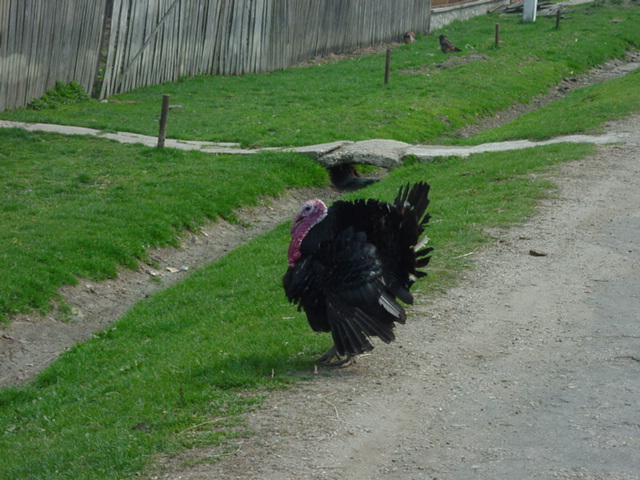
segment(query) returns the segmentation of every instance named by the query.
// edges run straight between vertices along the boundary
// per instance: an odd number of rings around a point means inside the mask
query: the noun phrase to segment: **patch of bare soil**
[[[322,65],[332,63],[336,63],[345,59],[366,56],[383,53],[388,49],[401,44],[397,43],[392,43],[390,44],[382,44],[366,47],[360,47],[348,52],[336,53],[332,53],[317,55],[311,58],[302,61],[293,67],[294,68],[304,67],[314,65]]]
[[[419,74],[427,76],[435,74],[442,70],[446,70],[477,61],[489,61],[490,57],[480,54],[474,53],[470,53],[460,56],[455,56],[449,57],[446,61],[434,64],[424,65],[420,68],[413,68],[402,70],[401,73],[411,75]]]

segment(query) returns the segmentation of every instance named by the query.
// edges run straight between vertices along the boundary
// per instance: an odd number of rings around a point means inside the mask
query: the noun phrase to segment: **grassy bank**
[[[454,143],[475,144],[519,139],[542,140],[556,136],[580,133],[602,133],[607,122],[633,112],[640,112],[640,68],[622,77],[598,84],[581,88],[568,93],[565,97],[542,108],[528,113],[505,125],[486,131],[467,139]]]
[[[0,225],[0,254],[3,275],[0,284],[0,321],[15,313],[35,310],[47,311],[61,284],[75,284],[77,276],[98,280],[115,276],[119,267],[135,268],[140,260],[145,260],[147,248],[176,244],[180,235],[218,217],[233,221],[233,211],[244,205],[254,204],[259,197],[280,195],[288,188],[324,185],[327,181],[327,173],[308,158],[292,154],[263,153],[252,156],[221,156],[167,149],[161,150],[134,145],[123,145],[107,140],[39,133],[31,133],[15,129],[0,129]]]
[[[521,24],[519,15],[483,16],[464,22],[456,22],[445,29],[448,36],[465,51],[449,57],[439,51],[437,30],[421,37],[412,45],[397,46],[393,49],[390,85],[383,84],[385,54],[350,57],[338,62],[323,62],[268,74],[254,74],[237,77],[202,76],[129,92],[102,104],[96,100],[37,111],[25,109],[0,114],[0,118],[79,125],[108,130],[129,131],[156,135],[162,94],[171,94],[172,103],[182,107],[171,112],[167,135],[176,138],[236,142],[253,147],[315,144],[337,140],[362,140],[374,138],[388,138],[413,143],[425,143],[447,136],[462,126],[519,102],[528,101],[565,77],[576,75],[608,59],[622,56],[626,50],[640,47],[640,10],[635,6],[595,6],[591,4],[573,7],[559,29],[555,29],[555,19],[540,17],[535,23]],[[500,48],[493,46],[494,28],[498,21],[501,29]]]

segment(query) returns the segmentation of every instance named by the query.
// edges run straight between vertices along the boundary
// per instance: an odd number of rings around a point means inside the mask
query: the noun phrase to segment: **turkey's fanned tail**
[[[419,232],[419,236],[421,236],[430,218],[427,209],[430,202],[428,196],[430,189],[430,185],[425,182],[419,182],[414,185],[408,184],[400,188],[394,202],[397,209],[401,210],[406,207],[410,207],[414,211],[418,221]]]
[[[428,197],[430,189],[430,185],[425,182],[419,182],[413,185],[407,184],[400,188],[394,202],[395,207],[401,211],[408,208],[414,213],[417,219],[417,226],[418,240],[414,246],[416,271],[412,272],[418,278],[426,276],[425,272],[418,270],[427,266],[430,260],[430,254],[434,249],[431,247],[427,247],[428,237],[423,236],[427,225],[431,217],[427,211],[430,201]]]

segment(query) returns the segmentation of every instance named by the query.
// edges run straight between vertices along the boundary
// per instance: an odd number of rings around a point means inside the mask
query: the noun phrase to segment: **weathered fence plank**
[[[91,2],[80,0],[4,0],[0,2],[0,110],[17,108],[23,106],[55,85],[56,80],[65,83],[75,81],[86,90],[91,91],[100,52],[101,33],[107,0],[95,0]]]

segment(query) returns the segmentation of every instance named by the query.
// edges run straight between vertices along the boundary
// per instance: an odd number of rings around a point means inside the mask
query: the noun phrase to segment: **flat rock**
[[[337,166],[345,163],[352,164],[368,164],[388,169],[392,169],[402,164],[402,160],[405,155],[407,150],[411,145],[403,142],[392,140],[374,139],[347,144],[329,153],[318,158],[318,162],[324,167],[328,168]]]

